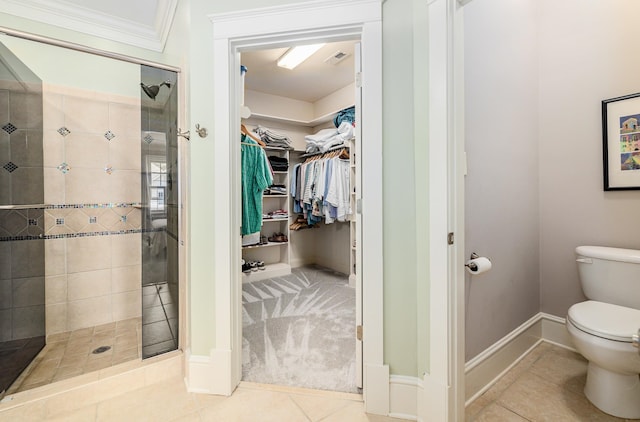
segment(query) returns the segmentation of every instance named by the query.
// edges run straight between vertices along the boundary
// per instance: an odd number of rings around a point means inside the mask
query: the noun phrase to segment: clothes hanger
[[[258,137],[253,134],[248,130],[244,124],[241,124],[241,133],[249,137],[258,143],[261,147],[266,147],[266,143],[265,143]]]

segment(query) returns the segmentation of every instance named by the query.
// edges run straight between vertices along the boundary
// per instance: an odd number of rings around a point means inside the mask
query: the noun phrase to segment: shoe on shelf
[[[250,273],[252,271],[250,263],[243,263],[242,266],[242,272],[245,273]]]
[[[270,237],[267,239],[271,242],[278,243],[283,243],[288,241],[288,240],[287,236],[282,233],[275,233]]]
[[[258,270],[265,270],[265,265],[263,261],[257,261],[256,263]]]

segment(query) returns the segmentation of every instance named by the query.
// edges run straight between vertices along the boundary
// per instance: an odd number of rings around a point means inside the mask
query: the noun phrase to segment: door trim
[[[361,152],[362,174],[362,243],[368,246],[362,249],[362,276],[366,286],[363,290],[363,325],[364,329],[363,356],[364,399],[367,412],[386,415],[389,410],[389,368],[383,361],[383,310],[382,197],[382,126],[382,6],[380,0],[316,1],[213,15],[209,16],[213,24],[214,76],[215,97],[213,103],[215,114],[214,140],[216,147],[214,160],[215,176],[213,191],[216,196],[214,208],[214,237],[215,349],[210,352],[210,375],[218,380],[211,383],[210,393],[229,395],[240,382],[242,355],[241,332],[240,209],[240,149],[232,147],[239,138],[239,105],[240,91],[239,52],[245,49],[268,46],[273,47],[314,39],[334,40],[360,38],[362,45],[362,114],[366,124],[362,124],[362,138],[366,140],[366,148]]]

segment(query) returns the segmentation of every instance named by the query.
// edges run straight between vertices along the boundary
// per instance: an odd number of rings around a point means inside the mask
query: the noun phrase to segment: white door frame
[[[429,330],[429,369],[424,375],[424,393],[418,400],[418,416],[428,420],[455,421],[464,420],[464,262],[464,175],[466,171],[464,147],[464,120],[463,5],[471,0],[427,0],[428,11],[429,97],[429,278],[429,301],[430,307]]]
[[[362,251],[363,307],[363,390],[366,409],[369,413],[389,414],[389,369],[383,360],[383,341],[382,194],[382,22],[382,0],[331,0],[309,2],[212,15],[214,46],[214,139],[216,150],[214,158],[215,176],[212,192],[215,192],[214,219],[215,331],[215,350],[211,350],[211,375],[216,378],[209,385],[210,393],[230,395],[241,380],[241,277],[239,148],[235,147],[240,138],[239,125],[239,105],[240,91],[239,52],[261,46],[278,47],[310,40],[338,40],[360,38],[362,45],[362,117],[362,137],[366,146],[361,153],[362,173],[362,244],[367,245]]]

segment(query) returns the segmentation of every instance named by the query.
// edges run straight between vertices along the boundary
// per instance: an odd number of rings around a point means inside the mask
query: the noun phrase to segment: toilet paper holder
[[[472,271],[477,271],[477,266],[474,262],[470,262],[464,265],[467,267]],[[470,260],[472,260],[476,259],[480,257],[477,253],[473,252],[472,252],[470,256]]]

